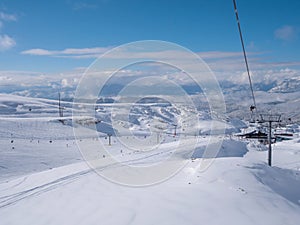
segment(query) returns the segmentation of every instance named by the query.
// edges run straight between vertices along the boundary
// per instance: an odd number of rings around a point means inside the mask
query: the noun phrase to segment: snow
[[[278,191],[273,181],[274,177],[288,181],[292,178],[284,178],[286,174],[279,173],[263,164],[246,168],[242,159],[218,159],[207,172],[197,172],[198,161],[191,161],[183,171],[171,179],[161,184],[144,188],[133,188],[116,185],[99,177],[83,163],[57,168],[52,170],[30,175],[0,185],[2,195],[0,208],[1,224],[17,224],[21,221],[26,224],[96,224],[100,222],[104,224],[196,224],[202,223],[207,224],[296,224],[299,220],[299,205],[290,201],[288,197],[295,199],[299,185],[299,180],[293,180],[293,193],[285,183]],[[265,183],[271,169],[273,174],[266,186]],[[281,191],[293,195],[289,196],[282,195]],[[262,180],[258,180],[259,175]]]
[[[227,121],[216,121],[215,130],[226,125],[226,134],[223,141],[218,131],[212,136],[203,133],[197,136],[191,134],[185,135],[182,127],[178,128],[178,134],[174,137],[172,127],[165,127],[165,132],[161,132],[157,143],[157,135],[153,140],[148,135],[148,124],[162,125],[163,116],[171,121],[178,120],[178,111],[167,107],[160,111],[158,104],[153,106],[148,117],[143,112],[142,108],[135,110],[134,118],[126,124],[120,123],[131,130],[131,136],[112,137],[112,144],[109,148],[109,154],[105,158],[111,157],[120,162],[101,168],[103,171],[116,172],[124,170],[124,165],[131,167],[150,166],[156,163],[164,163],[170,154],[176,154],[174,160],[180,160],[184,166],[180,171],[156,184],[139,187],[133,187],[129,185],[119,185],[96,173],[84,160],[78,147],[85,143],[99,149],[99,142],[108,147],[106,131],[112,128],[109,119],[110,107],[101,110],[103,123],[97,137],[90,135],[90,127],[84,124],[80,129],[86,129],[83,136],[76,140],[73,134],[73,126],[68,116],[65,123],[60,122],[55,104],[52,100],[34,99],[2,95],[0,99],[0,107],[4,112],[0,120],[0,225],[48,224],[106,224],[120,225],[127,224],[228,224],[297,225],[300,220],[300,138],[273,144],[273,168],[266,165],[267,152],[265,147],[253,141],[240,140],[232,135],[245,125],[236,119]],[[195,127],[209,131],[212,122],[205,114]],[[21,114],[14,111],[19,105],[35,105],[38,111],[25,111]],[[214,146],[221,146],[216,155],[205,152],[208,141]],[[135,152],[124,147],[126,142],[135,144]],[[144,150],[149,146],[154,146],[160,144],[156,149]],[[90,121],[86,116],[78,119]],[[142,121],[139,127],[137,121]],[[179,151],[174,152],[179,145]],[[98,159],[103,157],[97,154]]]
[[[74,163],[82,160],[72,133],[72,127],[68,126],[64,126],[56,120],[49,118],[36,118],[32,119],[26,118],[12,119],[2,118],[0,121],[0,144],[1,148],[0,167],[0,180],[3,178],[9,178],[25,174],[43,170],[50,169],[70,163]]]

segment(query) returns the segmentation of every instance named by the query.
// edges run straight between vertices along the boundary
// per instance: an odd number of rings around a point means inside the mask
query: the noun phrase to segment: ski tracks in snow
[[[24,200],[31,197],[39,195],[57,188],[70,183],[89,173],[93,171],[92,169],[88,169],[88,170],[81,171],[76,173],[65,176],[52,181],[44,184],[27,189],[26,190],[11,194],[2,196],[0,196],[0,209],[9,206],[18,202],[22,200]],[[15,184],[12,188],[16,186]],[[23,179],[22,184],[24,181]]]

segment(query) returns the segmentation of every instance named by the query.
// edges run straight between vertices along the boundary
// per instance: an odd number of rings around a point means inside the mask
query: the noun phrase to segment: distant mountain
[[[257,107],[260,112],[282,112],[287,115],[300,120],[300,79],[298,74],[284,71],[281,71],[275,74],[257,74],[253,79],[253,86],[255,93]],[[6,80],[2,80],[0,94],[9,94],[27,97],[39,98],[57,100],[59,91],[64,102],[72,102],[75,95],[78,82],[75,82],[75,79],[68,78],[67,86],[61,79],[41,76],[33,76],[25,77],[21,76],[9,77]],[[219,80],[220,87],[224,96],[227,110],[228,116],[242,118],[249,118],[250,114],[249,108],[253,103],[250,89],[247,80],[243,80],[239,77],[233,76],[228,76],[228,79],[224,78]],[[181,86],[186,93],[190,95],[198,110],[201,111],[209,112],[210,108],[205,95],[202,91],[200,87],[194,84],[183,83]],[[115,83],[110,83],[104,86],[99,95],[98,103],[113,103],[117,94],[123,90],[125,84]],[[158,99],[144,98],[142,103],[151,102],[161,103]],[[139,92],[146,95],[142,88]],[[12,112],[8,110],[7,113]]]
[[[300,79],[295,79],[295,78],[293,79],[286,79],[281,82],[280,82],[275,86],[271,89],[270,88],[270,92],[281,93],[285,93],[300,92]]]
[[[262,79],[258,82],[254,82],[253,87],[256,100],[258,114],[263,113],[282,113],[285,118],[291,117],[293,120],[300,121],[300,79],[294,76],[280,80],[275,77],[267,79]],[[233,81],[229,80],[219,81],[223,93],[226,104],[227,112],[230,117],[236,117],[248,120],[250,119],[250,115],[251,113],[249,108],[253,103],[250,88],[248,83],[242,84],[238,84]]]

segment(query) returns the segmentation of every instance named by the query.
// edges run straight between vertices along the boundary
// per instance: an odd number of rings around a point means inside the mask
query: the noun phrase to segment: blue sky
[[[108,49],[128,42],[151,39],[174,42],[190,49],[195,52],[201,52],[214,54],[240,52],[241,48],[233,7],[232,0],[184,0],[179,1],[155,0],[150,1],[138,0],[56,0],[50,1],[26,0],[2,0],[0,4],[0,71],[34,71],[42,73],[57,73],[72,70],[79,67],[85,67],[94,61],[95,57]],[[247,52],[253,58],[253,62],[268,63],[269,68],[273,66],[279,69],[300,67],[300,0],[294,0],[250,0],[237,0],[238,9]],[[250,60],[250,70],[252,65]]]

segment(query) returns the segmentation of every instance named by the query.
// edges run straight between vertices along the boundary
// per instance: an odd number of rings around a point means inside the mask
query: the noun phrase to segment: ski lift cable
[[[243,38],[240,23],[237,9],[236,2],[237,1],[233,0],[234,8],[235,13],[238,27],[240,39],[241,41],[243,51],[244,59],[246,67],[249,80],[250,87],[252,95],[253,101],[253,106],[250,107],[251,111],[253,110],[251,109],[256,109],[256,104],[255,97],[253,89],[252,81],[251,79],[249,67],[246,53]]]

